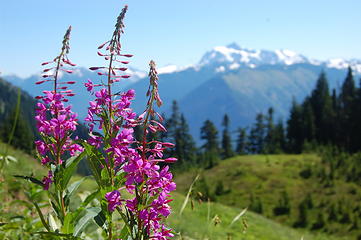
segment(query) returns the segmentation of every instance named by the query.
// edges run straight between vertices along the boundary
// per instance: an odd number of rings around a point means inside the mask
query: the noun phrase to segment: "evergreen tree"
[[[232,147],[231,138],[229,132],[229,118],[227,114],[225,114],[223,119],[223,123],[222,124],[224,128],[222,136],[222,158],[225,159],[234,156],[234,153]]]
[[[294,223],[294,227],[298,227],[303,228],[307,227],[308,223],[308,217],[307,204],[303,201],[299,204],[298,209],[299,212],[297,221]]]
[[[285,151],[286,149],[286,143],[285,132],[283,124],[283,121],[280,119],[276,125],[274,129],[274,148],[272,152],[273,153],[281,153]]]
[[[331,204],[330,208],[329,206],[328,215],[328,221],[337,221],[337,215],[336,211],[335,206],[334,204]]]
[[[247,142],[247,136],[246,129],[244,128],[240,128],[237,130],[238,134],[236,150],[237,154],[238,154],[242,155],[247,153],[247,147],[248,149]]]
[[[354,126],[355,126],[354,132],[353,145],[354,150],[360,151],[361,149],[361,107],[361,79],[360,77],[359,84],[359,88],[357,89],[357,93],[355,101],[355,109],[354,116],[353,118],[355,122]]]
[[[217,182],[214,193],[215,193],[215,195],[219,196],[223,194],[224,194],[225,190],[224,192],[224,187],[223,182],[219,180],[218,182],[217,180]]]
[[[278,204],[273,210],[275,216],[284,215],[289,214],[290,212],[290,202],[288,194],[286,191],[283,191],[279,200]]]
[[[340,98],[341,112],[340,116],[341,116],[340,120],[342,132],[343,132],[342,137],[340,144],[345,147],[346,150],[354,150],[352,143],[353,143],[352,138],[355,127],[355,112],[356,89],[354,80],[351,68],[349,66],[347,76],[341,88],[341,92],[339,98]]]
[[[171,149],[166,154],[170,156],[176,157],[178,160],[174,166],[180,166],[185,167],[185,165],[189,165],[196,162],[196,152],[197,150],[193,138],[189,132],[189,127],[184,115],[180,113],[179,107],[177,102],[173,100],[172,105],[172,112],[170,118],[166,120],[166,124],[167,132],[161,137],[165,140],[170,142],[175,143],[175,147]]]
[[[265,144],[266,130],[266,126],[264,122],[265,117],[262,113],[258,113],[256,117],[256,121],[250,132],[249,141],[249,151],[252,153],[263,153],[265,150]]]
[[[302,111],[302,107],[293,100],[289,118],[287,122],[287,129],[288,151],[294,153],[300,153],[302,150],[304,139],[303,126]]]
[[[323,228],[325,226],[325,222],[324,217],[321,211],[320,213],[318,213],[316,221],[314,222],[311,229],[313,230],[317,230]]]
[[[311,92],[310,103],[312,107],[312,113],[314,116],[314,123],[315,133],[314,131],[315,136],[314,136],[318,143],[326,144],[330,142],[331,137],[330,133],[331,133],[330,129],[332,126],[332,99],[329,92],[328,82],[326,76],[322,71],[317,81],[315,89]]]
[[[165,125],[166,129],[167,127],[167,132],[164,137],[167,141],[175,143],[176,141],[177,129],[178,131],[179,127],[181,119],[180,120],[181,115],[179,109],[179,107],[177,101],[174,100],[172,103],[172,107],[171,108],[172,110],[170,118],[167,118]],[[175,149],[172,149],[170,154],[174,153],[175,152],[171,152]]]
[[[275,138],[275,127],[273,121],[273,117],[274,111],[272,107],[271,106],[268,110],[268,114],[266,118],[266,134],[264,146],[264,152],[267,153],[275,153],[276,148],[275,143],[276,145]]]
[[[254,198],[253,194],[251,192],[250,198],[250,202],[249,209],[254,212],[261,214],[263,213],[263,208],[261,200],[259,197]]]
[[[15,121],[15,110],[13,110],[13,111],[5,120],[3,124],[0,129],[0,136],[3,142],[8,142],[10,137],[11,131],[15,123],[15,130],[10,144],[15,147],[25,151],[26,153],[31,154],[34,148],[34,136],[31,130],[29,123],[25,120],[23,116],[22,111],[20,111],[19,116],[16,122]]]
[[[210,120],[206,120],[201,128],[201,139],[205,141],[205,142],[202,146],[204,156],[204,160],[206,163],[207,167],[212,167],[219,158],[219,151],[218,136],[218,132],[214,124]]]
[[[340,105],[338,97],[336,91],[336,89],[333,89],[331,98],[332,100],[332,112],[333,114],[331,118],[332,123],[331,128],[334,131],[330,131],[331,141],[332,144],[337,145],[337,144],[339,141],[341,135],[340,126],[340,117],[341,119],[340,112]]]
[[[312,108],[312,104],[310,98],[306,98],[302,106],[302,115],[301,120],[302,118],[302,130],[303,134],[302,136],[303,142],[306,141],[310,143],[315,142],[316,140],[316,130],[314,112]]]
[[[197,149],[194,141],[192,136],[189,132],[189,127],[187,122],[183,114],[181,114],[179,127],[176,132],[176,140],[175,153],[176,153],[175,157],[177,157],[179,161],[179,164],[183,164],[190,165],[195,163],[196,159],[196,155]]]

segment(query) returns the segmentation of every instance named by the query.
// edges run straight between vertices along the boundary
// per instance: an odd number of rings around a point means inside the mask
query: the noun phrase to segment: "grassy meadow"
[[[315,220],[315,212],[319,204],[326,201],[327,197],[331,199],[340,199],[344,196],[357,198],[358,194],[350,194],[350,192],[354,187],[359,194],[360,189],[352,184],[341,182],[336,183],[332,188],[323,188],[313,179],[312,174],[316,174],[316,170],[306,179],[300,176],[300,172],[309,165],[315,164],[321,160],[315,155],[259,155],[235,157],[221,162],[212,169],[203,170],[193,189],[192,194],[182,214],[179,213],[187,191],[197,172],[196,170],[176,174],[176,181],[179,189],[173,194],[174,200],[171,204],[174,212],[166,222],[175,229],[175,239],[195,239],[286,240],[292,239],[315,240],[342,240],[355,239],[353,235],[348,236],[339,234],[332,237],[326,230],[309,232],[309,228],[296,229],[289,227],[297,217],[297,204],[292,203],[302,200],[307,193],[312,194],[315,209],[311,210],[309,216],[310,223]],[[0,236],[4,239],[12,239],[11,236],[19,236],[23,239],[36,239],[40,236],[30,234],[41,229],[41,224],[34,208],[27,199],[23,191],[30,191],[31,184],[24,180],[12,177],[16,175],[32,175],[41,178],[46,172],[35,159],[24,153],[9,147],[8,154],[16,158],[17,162],[5,166],[2,176],[1,189],[1,212],[0,221],[2,225],[0,229]],[[279,200],[280,194],[284,190],[288,191],[291,204],[290,215],[273,216],[272,209]],[[263,209],[262,215],[249,210],[234,222],[236,216],[246,207],[250,208],[250,194],[255,199],[261,198]],[[81,194],[97,186],[91,178],[87,178],[79,188],[78,193]],[[201,200],[197,195],[204,183],[208,186],[208,193],[212,201]],[[221,180],[224,189],[215,195],[214,190]],[[5,145],[1,144],[0,149],[2,153],[5,149]],[[342,227],[342,225],[334,223],[333,227]],[[73,181],[78,180],[81,176],[76,176]]]

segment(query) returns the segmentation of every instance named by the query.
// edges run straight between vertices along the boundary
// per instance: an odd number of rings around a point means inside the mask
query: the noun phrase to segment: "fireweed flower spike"
[[[124,65],[130,63],[123,58],[131,58],[132,54],[123,54],[120,38],[124,31],[124,25],[123,21],[128,8],[125,6],[119,16],[111,39],[98,47],[98,55],[104,58],[108,63],[106,67],[102,66],[93,67],[89,69],[97,72],[100,77],[106,77],[107,81],[95,84],[89,79],[84,85],[95,97],[94,101],[89,102],[88,113],[86,119],[90,132],[89,137],[84,145],[88,156],[89,165],[97,182],[102,200],[102,210],[106,218],[104,229],[108,239],[115,239],[117,232],[113,228],[113,213],[117,211],[124,221],[124,225],[122,239],[144,240],[149,239],[167,239],[173,234],[162,224],[162,220],[170,214],[169,200],[169,193],[175,189],[175,184],[172,180],[172,176],[167,166],[161,168],[158,163],[175,162],[175,158],[162,159],[164,149],[174,145],[155,141],[147,142],[148,132],[166,131],[161,122],[161,117],[153,108],[155,102],[159,107],[162,103],[158,91],[158,80],[154,61],[150,65],[150,87],[148,93],[149,98],[145,112],[137,117],[130,107],[135,95],[134,89],[121,93],[112,93],[113,84],[129,77],[123,73],[128,69]],[[134,139],[133,134],[135,126],[143,128],[143,139]],[[124,64],[122,67],[117,64]]]
[[[125,185],[129,192],[135,195],[133,199],[127,200],[126,208],[127,214],[136,219],[137,223],[137,235],[132,239],[156,239],[163,240],[168,239],[173,236],[170,229],[167,229],[162,223],[162,219],[168,217],[171,212],[170,206],[167,204],[171,201],[169,193],[176,189],[176,184],[172,181],[173,176],[169,171],[169,166],[160,167],[158,162],[174,162],[177,158],[171,158],[163,159],[163,152],[166,148],[174,146],[169,143],[164,143],[157,141],[147,141],[149,132],[166,131],[165,127],[160,123],[163,119],[155,110],[154,105],[156,103],[159,108],[162,104],[158,90],[158,78],[154,61],[151,61],[149,74],[150,80],[150,85],[147,93],[148,99],[147,106],[145,112],[138,117],[138,120],[143,129],[143,138],[137,142],[137,154],[127,162],[123,169],[127,173]]]
[[[38,157],[43,165],[47,166],[49,170],[48,175],[42,179],[44,190],[49,190],[50,186],[55,182],[55,191],[59,194],[56,200],[60,204],[61,214],[60,219],[64,219],[66,212],[66,208],[63,195],[65,188],[61,186],[62,177],[60,173],[65,167],[66,161],[65,156],[75,156],[79,152],[83,151],[82,147],[74,142],[70,137],[76,129],[77,123],[77,116],[71,110],[71,106],[65,106],[64,103],[68,101],[68,97],[73,96],[72,91],[67,89],[69,85],[76,83],[72,81],[66,82],[61,82],[59,78],[60,72],[69,73],[73,72],[65,67],[68,66],[75,66],[67,56],[70,48],[69,44],[71,29],[71,25],[65,33],[60,54],[51,61],[41,64],[48,67],[42,72],[47,73],[42,75],[43,79],[35,84],[51,83],[51,90],[43,91],[44,95],[35,97],[40,100],[37,104],[35,120],[36,118],[37,128],[42,139],[35,142],[38,155]]]

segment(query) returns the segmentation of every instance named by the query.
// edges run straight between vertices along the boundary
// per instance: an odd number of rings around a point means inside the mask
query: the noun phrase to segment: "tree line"
[[[300,103],[293,99],[288,119],[284,122],[282,119],[274,120],[274,110],[271,106],[266,113],[258,113],[253,124],[248,127],[241,127],[236,130],[236,139],[231,139],[234,134],[230,129],[230,118],[226,113],[223,118],[221,132],[211,120],[205,120],[200,130],[202,145],[197,147],[195,142],[189,131],[189,127],[185,117],[180,111],[177,102],[173,100],[171,115],[166,120],[166,126],[169,130],[161,136],[166,140],[177,144],[170,154],[179,158],[178,165],[191,165],[198,164],[205,167],[212,167],[218,160],[229,158],[236,155],[255,154],[298,153],[305,151],[314,150],[321,146],[335,146],[341,151],[353,153],[361,150],[361,98],[361,86],[357,87],[353,76],[352,69],[348,68],[347,75],[340,88],[330,90],[326,74],[322,71],[317,80],[315,87],[307,97]]]
[[[196,164],[205,167],[212,167],[218,160],[229,158],[236,155],[251,154],[298,153],[306,150],[313,149],[321,145],[329,145],[336,146],[343,151],[353,153],[361,150],[361,126],[358,122],[361,122],[361,87],[356,86],[351,68],[349,68],[345,79],[340,89],[334,89],[330,91],[326,75],[323,71],[319,76],[315,88],[300,104],[293,100],[288,119],[284,123],[283,119],[274,120],[274,110],[271,106],[266,113],[258,113],[253,124],[248,127],[240,127],[235,132],[230,130],[230,118],[226,113],[223,117],[221,132],[211,120],[205,120],[200,130],[202,145],[197,147],[194,139],[190,133],[186,117],[181,113],[177,102],[173,101],[170,117],[165,119],[165,127],[169,130],[159,136],[162,140],[175,143],[175,147],[167,154],[178,157],[178,166],[187,166]],[[31,142],[29,135],[28,126],[33,124],[20,123],[16,132],[19,136],[15,137],[14,144],[21,141]],[[6,141],[7,130],[12,122],[12,113],[0,125],[1,138]],[[28,147],[33,145],[28,144],[24,147],[19,142],[18,147],[30,152]],[[235,134],[236,138],[232,139]]]

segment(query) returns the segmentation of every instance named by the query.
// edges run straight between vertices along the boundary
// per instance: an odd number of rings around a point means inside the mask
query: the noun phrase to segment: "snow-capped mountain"
[[[229,70],[234,70],[243,67],[255,68],[264,65],[290,65],[303,63],[322,66],[329,68],[344,69],[348,68],[350,66],[355,72],[361,73],[361,60],[355,59],[348,60],[337,58],[339,59],[331,59],[324,61],[312,59],[306,57],[293,51],[286,49],[281,49],[272,51],[270,50],[259,50],[244,48],[242,48],[235,43],[225,46],[221,46],[215,47],[210,51],[203,55],[203,56],[198,64],[198,68],[211,65],[215,66],[215,72],[223,72]]]
[[[281,64],[290,65],[298,63],[309,63],[309,60],[305,56],[301,55],[289,50],[277,50],[273,51],[265,50],[258,50],[243,48],[234,43],[227,46],[219,46],[214,48],[203,56],[199,64],[202,66],[210,64],[222,64],[226,65],[230,69],[235,69],[240,67],[245,66],[253,68],[262,65],[269,65]]]
[[[268,107],[274,107],[276,117],[283,117],[284,121],[288,117],[289,108],[293,98],[301,102],[313,89],[320,73],[325,72],[331,89],[340,87],[346,75],[349,65],[354,71],[356,81],[361,75],[361,60],[357,59],[346,60],[342,59],[333,59],[322,61],[308,58],[302,55],[289,50],[257,50],[242,48],[236,44],[231,44],[226,46],[216,47],[204,54],[198,63],[184,67],[169,65],[158,68],[159,78],[159,91],[164,104],[159,111],[164,112],[169,116],[172,100],[178,101],[181,110],[185,115],[190,125],[190,129],[195,136],[199,136],[199,128],[206,119],[212,120],[220,128],[223,115],[229,114],[231,121],[231,127],[249,126],[258,112],[266,112]],[[73,110],[79,113],[79,118],[83,119],[86,114],[86,106],[88,101],[92,99],[88,92],[84,91],[83,83],[89,78],[95,81],[101,78],[95,73],[80,67],[74,74],[64,76],[64,80],[68,79],[78,82],[72,87],[76,95],[72,98]],[[132,106],[137,113],[143,113],[147,99],[146,94],[148,87],[149,81],[145,72],[129,68],[128,74],[134,76],[129,80],[121,82],[114,91],[132,88],[136,93],[136,98]],[[41,89],[33,84],[39,79],[40,75],[34,75],[26,79],[20,79],[15,76],[4,76],[4,79],[23,88],[33,96],[38,95]]]

